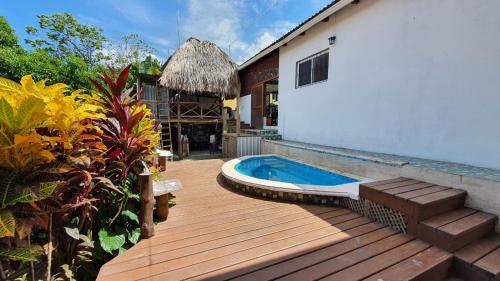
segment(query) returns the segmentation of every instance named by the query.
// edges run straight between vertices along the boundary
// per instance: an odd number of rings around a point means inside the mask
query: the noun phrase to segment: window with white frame
[[[329,51],[327,50],[322,52],[321,52],[300,61],[296,65],[296,87],[299,87],[319,82],[326,81],[328,78],[329,56]]]

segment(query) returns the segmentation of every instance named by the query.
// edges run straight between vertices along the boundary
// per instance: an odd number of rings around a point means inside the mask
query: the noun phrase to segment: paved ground
[[[130,250],[112,260],[102,268],[98,280],[224,280],[234,278],[238,280],[267,280],[281,278],[289,280],[316,280],[322,278],[333,280],[354,280],[393,274],[398,267],[410,264],[423,253],[434,250],[427,244],[384,227],[348,210],[333,207],[273,202],[245,196],[225,188],[219,177],[222,160],[168,162],[166,177],[179,179],[185,188],[177,193],[177,205],[173,208],[167,221],[156,226],[156,234],[152,239],[143,240]]]

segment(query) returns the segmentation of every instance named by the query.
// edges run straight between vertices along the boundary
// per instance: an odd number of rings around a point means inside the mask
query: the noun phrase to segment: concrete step
[[[436,216],[420,222],[417,227],[417,232],[416,237],[448,251],[453,252],[493,232],[497,219],[495,215],[478,211],[470,208],[460,208],[455,210]]]

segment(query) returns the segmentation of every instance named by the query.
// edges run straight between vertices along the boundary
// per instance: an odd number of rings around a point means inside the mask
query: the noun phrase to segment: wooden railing
[[[154,101],[149,100],[145,101],[148,106],[158,118],[163,119],[167,119],[170,115],[170,119],[222,119],[222,102],[214,102],[210,103],[206,102],[196,102],[174,101],[170,102]]]

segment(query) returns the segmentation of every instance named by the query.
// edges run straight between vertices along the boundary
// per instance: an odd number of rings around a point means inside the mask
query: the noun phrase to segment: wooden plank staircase
[[[167,150],[171,152],[172,152],[172,142],[171,127],[171,123],[169,119],[168,121],[164,122],[162,122],[161,135],[161,149],[163,150]]]
[[[359,195],[364,199],[384,206],[402,213],[407,219],[407,233],[434,246],[412,257],[408,261],[385,270],[375,276],[380,280],[406,280],[406,276],[413,280],[442,280],[445,276],[474,281],[490,280],[500,280],[500,234],[493,232],[498,219],[496,215],[465,207],[464,202],[467,195],[463,190],[442,186],[407,178],[389,179],[360,185]]]

